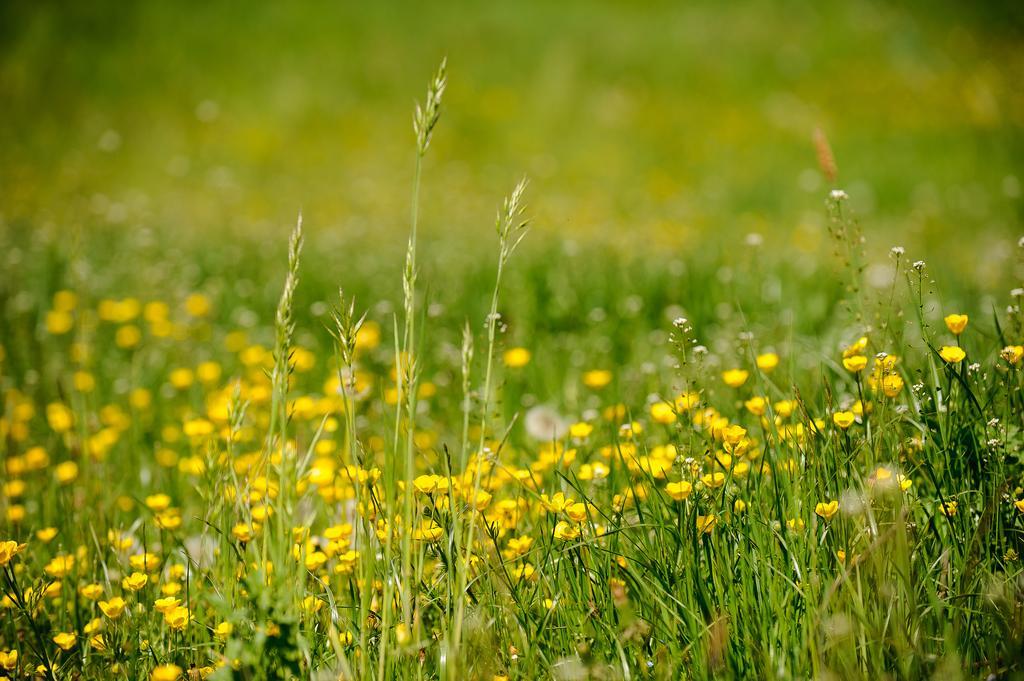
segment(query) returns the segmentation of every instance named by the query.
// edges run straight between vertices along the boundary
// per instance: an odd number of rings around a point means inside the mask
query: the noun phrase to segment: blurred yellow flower
[[[780,359],[776,353],[772,352],[761,354],[756,357],[756,363],[759,369],[766,373],[770,373],[772,371],[778,366]]]
[[[722,373],[722,379],[725,384],[731,388],[740,388],[747,380],[749,375],[749,371],[737,368],[727,370]]]
[[[180,667],[174,664],[163,664],[154,668],[150,675],[150,681],[179,681],[182,677],[184,673]]]
[[[528,349],[521,347],[511,348],[504,352],[503,359],[505,366],[512,368],[520,368],[528,364],[531,359],[531,353]]]

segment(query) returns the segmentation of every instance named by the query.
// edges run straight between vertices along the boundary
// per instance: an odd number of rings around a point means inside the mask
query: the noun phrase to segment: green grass
[[[1020,147],[1019,51],[1012,9],[850,3],[834,7],[748,2],[733,6],[601,3],[402,6],[197,6],[3,7],[0,83],[14,126],[0,131],[0,382],[1,540],[0,672],[14,678],[218,679],[1021,678],[1024,674],[1024,505],[1020,203],[1014,159]],[[823,128],[839,162],[838,195],[816,165],[812,132]],[[434,78],[412,130],[410,101],[443,53],[452,65],[447,82]]]

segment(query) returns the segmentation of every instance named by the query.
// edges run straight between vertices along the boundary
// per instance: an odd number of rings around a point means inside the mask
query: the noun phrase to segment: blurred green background
[[[911,320],[900,316],[908,287],[893,281],[892,245],[907,247],[903,263],[927,260],[925,316],[940,329],[942,313],[966,311],[996,346],[991,314],[1014,301],[1006,294],[1024,280],[1021,160],[1024,156],[1024,22],[1020,3],[909,2],[540,2],[351,3],[331,2],[0,2],[0,341],[23,385],[53,386],[66,367],[43,322],[55,290],[72,288],[88,309],[104,297],[167,301],[177,312],[190,292],[202,291],[215,305],[214,335],[243,327],[255,342],[273,343],[273,312],[284,277],[287,236],[301,207],[308,231],[297,303],[300,344],[328,354],[327,315],[341,285],[389,336],[400,296],[413,166],[412,109],[443,56],[449,58],[449,89],[425,169],[419,265],[433,367],[458,367],[463,324],[484,320],[495,260],[494,209],[523,174],[532,178],[527,198],[534,229],[509,269],[502,301],[503,345],[526,344],[538,358],[531,386],[539,400],[557,400],[587,368],[642,366],[625,398],[644,399],[672,365],[666,333],[675,317],[686,316],[722,365],[742,363],[749,334],[811,371],[860,334],[888,327],[894,348]],[[863,260],[830,237],[825,202],[830,186],[818,168],[813,131],[826,133],[866,240]],[[151,370],[219,357],[221,343],[202,340],[163,347]],[[868,303],[848,285],[857,278],[866,284]]]
[[[411,110],[442,55],[450,59],[450,81],[443,119],[428,160],[424,189],[424,236],[441,253],[452,238],[464,257],[492,251],[493,208],[523,173],[531,178],[532,242],[601,244],[629,257],[725,255],[750,232],[759,232],[775,256],[818,259],[829,250],[823,205],[828,186],[818,170],[812,136],[819,126],[826,134],[873,253],[902,243],[913,257],[952,263],[969,278],[992,284],[1005,269],[1021,231],[1024,142],[1024,56],[1020,5],[947,2],[646,2],[371,3],[101,2],[4,2],[0,11],[0,219],[8,243],[25,233],[49,233],[57,247],[94,251],[97,262],[111,257],[110,243],[196,251],[212,245],[267,244],[276,259],[300,206],[310,229],[325,236],[312,247],[402,252],[406,230],[412,162]]]

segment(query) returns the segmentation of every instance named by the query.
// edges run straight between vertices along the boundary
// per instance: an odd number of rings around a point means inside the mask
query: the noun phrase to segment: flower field
[[[288,228],[272,225],[274,196],[253,197],[238,185],[272,186],[272,176],[210,164],[201,187],[188,186],[189,164],[172,159],[160,190],[143,154],[90,164],[74,154],[51,166],[49,121],[15,113],[31,141],[8,142],[0,218],[0,679],[445,679],[1024,679],[1024,258],[1019,187],[1009,153],[973,160],[959,120],[948,123],[942,153],[910,109],[893,106],[892,121],[924,161],[952,158],[947,195],[927,184],[894,192],[844,183],[842,149],[818,126],[803,131],[803,179],[768,189],[771,170],[710,162],[749,193],[730,194],[699,184],[700,206],[672,203],[687,170],[625,182],[642,161],[607,147],[609,176],[595,181],[589,155],[552,142],[573,168],[568,180],[534,156],[528,180],[485,164],[495,134],[477,157],[446,137],[450,114],[458,131],[502,124],[499,112],[466,124],[459,62],[441,63],[407,98],[419,97],[402,121],[375,120],[379,156],[345,130],[316,137],[340,141],[353,165],[337,198],[313,177],[282,187],[314,204]],[[989,76],[996,118],[977,124],[995,148],[1017,149],[1023,110],[1009,75]],[[25,105],[38,95],[22,86],[13,48],[0,61],[0,86]],[[247,158],[285,153],[237,119],[224,135],[250,135]],[[154,6],[133,17],[138,30],[176,20]],[[99,152],[118,154],[123,136],[103,123]],[[175,114],[155,121],[152,148],[169,143]],[[204,126],[230,115],[204,99],[194,113]],[[1020,52],[995,39],[986,49],[1011,56],[1005,73],[1020,71]],[[170,94],[138,91],[135,107],[170,106]],[[590,19],[608,31],[622,10],[601,6]],[[854,4],[880,24],[903,21],[867,3]],[[32,17],[39,32],[62,36],[59,19]],[[327,224],[330,202],[355,216],[341,226]],[[686,229],[661,222],[651,201],[662,194],[666,211]],[[511,177],[492,201],[467,195]],[[491,92],[480,106],[502,107],[512,100]],[[737,118],[719,141],[756,124]],[[625,27],[623,54],[643,53]],[[299,150],[310,163],[326,163],[311,144]],[[106,48],[84,53],[102,72]],[[585,188],[583,202],[567,202],[574,181]],[[89,97],[114,96],[98,79]],[[719,9],[698,15],[715,26]]]

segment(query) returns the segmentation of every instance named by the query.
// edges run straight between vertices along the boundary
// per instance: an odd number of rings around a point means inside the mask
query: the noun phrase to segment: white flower
[[[539,441],[552,441],[564,437],[569,427],[567,421],[551,407],[544,405],[540,405],[527,410],[524,421],[525,428],[529,436]]]

